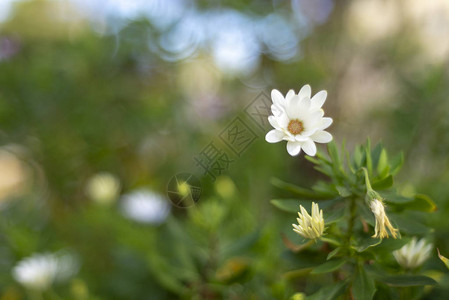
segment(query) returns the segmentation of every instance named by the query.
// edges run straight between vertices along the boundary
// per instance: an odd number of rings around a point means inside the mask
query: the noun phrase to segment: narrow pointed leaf
[[[271,183],[275,186],[281,189],[285,190],[303,198],[312,199],[327,199],[332,198],[333,194],[328,194],[320,193],[288,183],[276,178],[272,178]]]
[[[440,253],[439,249],[437,249],[438,253],[438,255],[440,259],[445,265],[449,270],[449,259],[442,255]]]
[[[339,269],[345,264],[345,260],[341,259],[337,259],[339,260],[334,260],[328,261],[321,265],[313,269],[314,270],[310,273],[313,274],[320,274],[332,272]]]
[[[405,287],[408,286],[417,286],[432,285],[436,285],[437,283],[435,280],[429,277],[421,275],[395,275],[393,276],[388,276],[380,278],[381,281],[390,285],[395,286]]]
[[[374,281],[372,277],[367,274],[363,267],[359,265],[356,269],[356,271],[354,275],[354,279],[352,289],[352,293],[355,300],[371,300],[374,295],[376,290]]]

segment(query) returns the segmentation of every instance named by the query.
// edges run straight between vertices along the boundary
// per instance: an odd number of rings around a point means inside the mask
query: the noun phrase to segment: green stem
[[[373,191],[370,181],[368,173],[368,171],[364,166],[362,169],[364,173],[365,177],[365,182],[367,190],[368,191]]]
[[[351,197],[350,200],[350,215],[348,219],[348,225],[346,238],[347,248],[350,249],[351,249],[351,241],[353,234],[353,230],[355,222],[356,217],[356,201],[355,197]]]

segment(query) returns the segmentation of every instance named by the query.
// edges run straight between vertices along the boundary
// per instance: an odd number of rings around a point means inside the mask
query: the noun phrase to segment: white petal
[[[315,133],[311,136],[311,137],[313,141],[320,143],[329,143],[332,139],[333,138],[331,134],[325,131],[319,131]]]
[[[290,121],[289,117],[288,116],[284,111],[283,113],[277,116],[276,115],[276,120],[279,126],[282,128],[286,129]]]
[[[266,134],[265,138],[267,142],[272,143],[276,143],[282,140],[284,136],[284,133],[281,131],[274,129],[273,129]]]
[[[302,142],[303,142],[309,139],[309,137],[308,136],[304,136],[301,134],[296,135],[294,137],[295,141]]]
[[[285,100],[283,96],[278,90],[274,89],[273,89],[271,93],[271,97],[272,97],[273,104],[278,104],[283,105],[285,104]]]
[[[327,92],[323,90],[314,95],[311,100],[312,105],[312,109],[317,109],[321,108],[325,101],[327,96]]]
[[[299,154],[301,150],[301,146],[300,143],[296,142],[292,142],[291,141],[287,142],[287,149],[288,153],[292,156],[295,156]]]
[[[331,125],[333,121],[332,119],[333,118],[326,117],[322,118],[322,121],[320,126],[319,127],[320,130],[323,130],[327,128]]]
[[[299,98],[301,99],[305,97],[306,97],[310,98],[311,96],[311,89],[310,85],[306,84],[308,85],[304,85],[301,89],[298,94]]]
[[[275,128],[276,129],[280,129],[280,127],[275,116],[270,116],[269,115],[268,120],[271,126]]]
[[[287,107],[286,111],[290,119],[298,119],[301,114],[304,110],[300,108],[303,107],[303,103],[302,102],[298,96],[295,96],[291,98],[289,102],[287,102]]]
[[[295,93],[293,89],[291,89],[286,95],[285,99],[287,100],[285,101],[289,101],[294,95],[295,97]]]
[[[272,106],[271,104],[271,110],[273,115],[276,116],[280,115],[280,114],[284,113],[284,110],[281,106],[277,104],[273,104]]]
[[[301,143],[301,145],[305,153],[310,156],[315,156],[315,155],[317,151],[315,143],[310,139],[309,139],[306,141]]]

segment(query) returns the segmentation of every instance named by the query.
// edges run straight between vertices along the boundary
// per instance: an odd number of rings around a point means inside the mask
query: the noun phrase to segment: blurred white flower
[[[13,278],[28,289],[42,291],[47,290],[55,282],[61,282],[66,280],[75,274],[78,270],[78,263],[72,255],[66,254],[61,255],[59,254],[50,254],[35,254],[32,256],[21,260],[12,270]]]
[[[321,237],[324,231],[324,224],[323,211],[319,209],[319,205],[313,202],[312,205],[311,217],[301,204],[300,206],[300,212],[298,212],[299,219],[297,218],[298,225],[292,224],[294,231],[304,237],[310,239],[315,239]]]
[[[277,90],[273,90],[271,94],[273,103],[271,108],[273,115],[268,118],[271,125],[275,128],[267,133],[265,138],[268,143],[275,143],[286,139],[288,153],[292,156],[298,155],[302,148],[307,155],[314,156],[316,153],[316,147],[315,142],[322,143],[329,143],[332,139],[332,135],[324,130],[332,124],[332,118],[324,117],[324,112],[322,108],[327,96],[327,92],[322,90],[311,98],[311,87],[308,85],[304,85],[296,96],[294,90],[290,90],[285,97]]]
[[[432,248],[432,244],[427,244],[425,239],[421,239],[418,243],[416,237],[414,237],[411,242],[405,245],[400,249],[393,252],[393,254],[399,265],[407,269],[413,269],[422,265],[424,261],[428,259],[430,252]]]
[[[120,182],[117,177],[109,173],[103,172],[97,174],[90,178],[86,186],[86,193],[89,198],[99,204],[106,205],[112,204],[117,198],[119,194],[120,190]]]
[[[123,196],[122,200],[122,211],[125,216],[136,221],[144,223],[155,224],[159,224],[163,222],[167,217],[170,211],[170,205],[165,198],[158,194],[149,190],[141,189],[142,190],[137,190],[129,194]]]
[[[370,202],[370,208],[374,215],[376,220],[375,227],[375,234],[371,237],[384,238],[388,238],[389,236],[387,229],[388,229],[393,238],[397,239],[398,235],[398,229],[394,228],[389,220],[389,219],[385,212],[385,208],[383,202],[378,200],[379,199],[375,199]]]

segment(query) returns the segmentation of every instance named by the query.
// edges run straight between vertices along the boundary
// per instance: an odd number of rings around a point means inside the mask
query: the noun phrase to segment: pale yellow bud
[[[323,211],[319,209],[319,205],[313,202],[312,205],[311,217],[308,213],[304,208],[304,207],[300,205],[300,212],[298,212],[299,219],[297,218],[298,225],[292,224],[294,231],[304,237],[310,239],[314,239],[318,238],[322,236],[324,231],[324,224]]]

